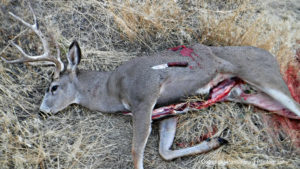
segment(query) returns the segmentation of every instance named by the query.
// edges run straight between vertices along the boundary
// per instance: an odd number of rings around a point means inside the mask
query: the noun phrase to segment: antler
[[[21,58],[14,60],[8,60],[2,57],[0,58],[7,63],[18,63],[29,62],[46,61],[51,63],[55,65],[56,67],[56,69],[53,77],[58,79],[60,72],[64,70],[64,65],[60,57],[60,50],[58,46],[57,42],[55,42],[56,46],[57,53],[57,57],[51,55],[50,52],[49,45],[45,37],[41,31],[40,32],[39,27],[36,16],[31,6],[29,4],[29,7],[32,13],[34,20],[34,24],[32,25],[26,22],[18,16],[10,12],[9,13],[10,15],[31,29],[37,34],[41,41],[43,45],[44,53],[41,55],[32,56],[25,53],[25,51],[18,45],[13,42],[12,43],[20,52],[23,56]]]

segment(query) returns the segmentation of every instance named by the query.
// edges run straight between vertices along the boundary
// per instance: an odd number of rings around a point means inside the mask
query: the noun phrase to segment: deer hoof
[[[219,139],[217,139],[220,145],[224,145],[229,143],[228,142],[227,140],[220,137],[217,138]]]

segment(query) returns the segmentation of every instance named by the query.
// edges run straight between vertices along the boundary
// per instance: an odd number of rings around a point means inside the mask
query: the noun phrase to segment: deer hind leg
[[[254,58],[253,62],[249,63],[250,62],[244,62],[242,68],[243,70],[240,71],[240,75],[242,79],[258,88],[260,90],[268,95],[272,98],[280,103],[288,109],[296,114],[300,117],[300,105],[293,99],[289,90],[280,73],[278,65],[274,57],[270,53],[257,48],[255,48],[252,52]],[[248,51],[244,53],[252,53]]]
[[[171,160],[179,157],[198,154],[205,153],[217,148],[228,142],[226,140],[219,137],[217,138],[208,139],[199,144],[195,146],[190,147],[177,150],[170,150],[171,146],[172,146],[176,131],[177,117],[172,117],[174,118],[169,118],[164,120],[160,122],[160,131],[159,129],[160,135],[159,152],[162,158],[166,160]]]

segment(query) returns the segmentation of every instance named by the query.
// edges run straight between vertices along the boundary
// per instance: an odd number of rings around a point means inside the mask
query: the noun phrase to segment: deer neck
[[[124,107],[120,101],[118,91],[109,92],[113,89],[117,89],[116,85],[118,84],[113,83],[111,79],[113,72],[107,72],[85,71],[81,71],[78,75],[77,81],[76,83],[77,93],[75,97],[75,103],[79,104],[92,110],[104,112],[112,112],[123,111]]]

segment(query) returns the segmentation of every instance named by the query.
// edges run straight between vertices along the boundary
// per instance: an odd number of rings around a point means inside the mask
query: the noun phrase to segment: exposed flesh
[[[169,116],[185,113],[191,110],[196,110],[208,107],[218,102],[225,101],[230,101],[243,103],[247,104],[251,104],[262,109],[269,111],[288,118],[293,119],[300,119],[297,115],[287,109],[279,103],[267,95],[260,91],[254,90],[247,84],[240,79],[236,78],[229,78],[224,80],[221,78],[217,78],[223,80],[216,85],[215,81],[210,82],[207,86],[209,86],[209,99],[204,101],[188,102],[176,104],[171,105],[158,108],[153,110],[152,115],[152,119],[159,119],[164,117]],[[125,115],[131,115],[131,112],[124,112]],[[251,91],[251,93],[248,92]]]

